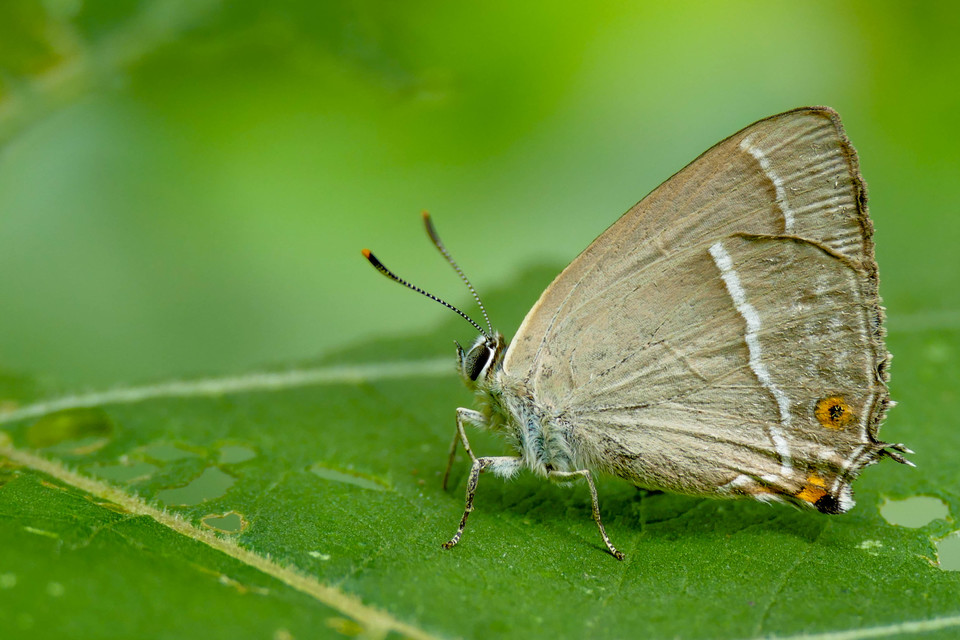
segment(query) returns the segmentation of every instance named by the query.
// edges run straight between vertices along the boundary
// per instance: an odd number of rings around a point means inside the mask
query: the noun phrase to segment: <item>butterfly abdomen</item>
[[[554,412],[536,402],[532,394],[521,384],[513,384],[505,375],[478,394],[478,404],[489,412],[488,423],[497,430],[505,434],[526,466],[538,475],[545,476],[551,471],[571,471],[583,468],[577,465],[577,457],[574,452],[571,427]],[[504,388],[504,384],[510,386],[509,392]]]

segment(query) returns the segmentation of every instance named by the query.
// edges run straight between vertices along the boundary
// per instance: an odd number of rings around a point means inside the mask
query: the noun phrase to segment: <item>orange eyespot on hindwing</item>
[[[839,429],[843,428],[854,422],[856,416],[851,408],[842,396],[830,396],[818,400],[815,406],[814,415],[821,425],[828,428]]]
[[[815,473],[810,473],[806,483],[801,491],[794,495],[798,498],[815,505],[822,498],[827,495],[826,484],[826,480]]]

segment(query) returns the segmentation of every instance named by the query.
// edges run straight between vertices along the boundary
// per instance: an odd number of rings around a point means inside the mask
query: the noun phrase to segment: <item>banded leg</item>
[[[488,469],[509,477],[522,465],[522,457],[483,457],[474,459],[467,485],[465,510],[456,533],[451,540],[442,544],[443,549],[450,549],[459,542],[465,528],[468,516],[473,509],[473,501],[480,474]]]
[[[547,473],[550,479],[565,480],[571,479],[577,476],[581,476],[585,478],[588,484],[592,500],[592,510],[594,519],[598,527],[602,537],[608,549],[613,556],[619,560],[623,560],[625,556],[613,546],[607,534],[601,521],[598,500],[598,495],[590,471],[586,469],[568,472],[553,470]]]
[[[483,425],[484,421],[483,415],[479,412],[461,407],[457,409],[457,414],[456,421],[457,429],[450,447],[448,461],[442,482],[442,489],[446,490],[450,473],[454,460],[458,441],[462,442],[465,450],[468,454],[474,463],[477,459],[470,447],[463,425],[465,421]]]

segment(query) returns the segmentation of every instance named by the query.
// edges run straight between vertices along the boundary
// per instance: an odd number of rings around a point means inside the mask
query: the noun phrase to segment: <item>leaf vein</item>
[[[384,635],[391,630],[414,639],[431,640],[435,637],[419,628],[396,619],[389,614],[362,602],[360,598],[323,583],[293,566],[283,565],[241,546],[233,540],[219,537],[212,532],[201,529],[177,514],[173,514],[149,504],[141,498],[126,493],[104,482],[68,469],[62,463],[13,447],[8,439],[0,437],[0,455],[16,463],[48,475],[70,486],[123,507],[130,513],[152,518],[161,525],[229,556],[270,576],[363,624],[371,635]]]
[[[160,398],[181,397],[214,397],[245,392],[262,392],[281,391],[299,387],[344,384],[357,384],[382,380],[452,375],[454,370],[449,359],[383,362],[354,365],[338,365],[274,372],[257,372],[243,375],[191,380],[174,380],[151,385],[123,387],[84,394],[70,395],[44,400],[16,409],[0,413],[0,425],[28,418],[33,418],[66,409],[117,404],[132,404]]]

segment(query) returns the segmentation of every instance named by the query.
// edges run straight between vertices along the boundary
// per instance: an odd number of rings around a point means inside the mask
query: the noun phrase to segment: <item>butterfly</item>
[[[480,475],[486,471],[508,479],[524,468],[557,483],[584,479],[591,495],[593,517],[609,553],[621,560],[601,521],[594,474],[611,474],[640,487],[698,496],[792,503],[828,514],[846,513],[854,504],[850,485],[864,467],[885,456],[908,465],[906,446],[878,441],[878,428],[892,402],[887,387],[889,363],[867,199],[856,152],[845,135],[838,114],[828,107],[804,107],[762,119],[715,145],[626,212],[555,278],[526,316],[510,344],[493,329],[479,296],[441,241],[427,213],[423,216],[429,237],[472,292],[486,319],[486,330],[459,309],[396,276],[365,248],[362,254],[384,275],[455,310],[481,333],[468,350],[457,345],[458,371],[476,396],[476,409],[457,408],[456,429],[443,482],[445,488],[459,444],[471,459],[464,514],[446,549],[459,543],[471,511]],[[466,424],[503,434],[514,455],[478,457],[469,446]]]

